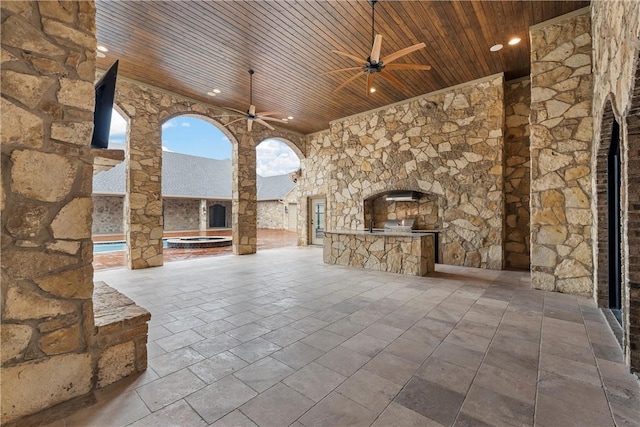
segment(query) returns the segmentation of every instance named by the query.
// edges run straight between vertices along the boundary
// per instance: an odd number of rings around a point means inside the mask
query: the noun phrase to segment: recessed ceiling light
[[[101,45],[98,45],[97,48],[98,51],[103,52],[108,52],[108,50],[105,46]]]
[[[514,45],[518,44],[521,40],[519,37],[514,37],[507,43],[510,45]]]
[[[97,53],[96,51],[96,56],[99,58],[103,58],[107,56],[103,53],[99,51]]]
[[[376,88],[372,87],[370,89],[370,93],[372,93],[376,92]]]
[[[216,93],[209,91],[211,92],[207,92],[207,95],[211,96],[213,96],[211,97],[216,96]]]
[[[221,92],[221,90],[219,89],[213,89],[213,92],[216,94],[220,94]]]
[[[294,117],[292,116],[288,116],[287,119],[290,120],[294,119]]]
[[[490,47],[490,51],[495,52],[496,52],[502,49],[503,47],[503,45],[501,44],[496,44]]]

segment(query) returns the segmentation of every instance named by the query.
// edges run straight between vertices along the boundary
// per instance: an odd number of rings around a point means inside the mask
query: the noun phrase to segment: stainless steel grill
[[[415,225],[415,218],[406,218],[401,220],[387,220],[384,225],[384,232],[410,232],[414,229]]]

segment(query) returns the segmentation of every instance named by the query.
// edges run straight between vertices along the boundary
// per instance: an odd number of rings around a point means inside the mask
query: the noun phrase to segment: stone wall
[[[1,207],[2,211],[1,308],[2,385],[1,416],[3,424],[88,393],[92,385],[92,361],[89,350],[93,328],[92,294],[93,282],[91,228],[93,159],[89,148],[93,126],[95,54],[96,44],[93,2],[5,2],[1,4],[2,85],[1,89],[2,125],[1,129],[2,177]]]
[[[184,199],[164,198],[163,203],[164,231],[199,230],[199,219],[200,199]]]
[[[308,162],[303,162],[301,191],[304,198],[312,193],[326,195],[327,229],[354,229],[364,226],[364,200],[372,195],[391,190],[414,190],[443,197],[446,202],[442,220],[443,231],[440,238],[444,263],[496,269],[503,268],[503,175],[504,83],[502,75],[494,75],[483,79],[429,94],[373,111],[332,122],[329,131],[312,135],[308,141]],[[306,207],[299,217],[306,218]]]
[[[124,234],[124,197],[118,196],[92,195],[93,204],[92,229],[92,235],[111,234]]]
[[[262,229],[285,229],[285,204],[280,201],[274,200],[272,201],[261,201],[257,203],[257,228]]]
[[[591,115],[593,85],[591,70],[591,26],[589,10],[583,10],[560,19],[531,27],[531,101],[530,132],[531,150],[531,266],[533,286],[540,289],[583,295],[593,295],[593,264],[591,231],[592,223],[591,143],[593,132],[593,121]]]
[[[623,291],[622,296],[624,336],[623,345],[627,361],[635,371],[640,371],[640,256],[636,250],[640,245],[640,214],[637,208],[640,203],[640,80],[640,3],[631,1],[626,2],[594,1],[592,5],[594,99],[593,103],[594,135],[592,155],[592,169],[597,173],[598,154],[603,151],[601,135],[614,114],[621,127],[622,183],[621,194],[622,224]],[[607,246],[596,245],[595,253],[600,265],[606,256]],[[598,243],[598,231],[608,226],[599,222],[595,224],[592,237]],[[592,199],[592,211],[597,213],[597,207],[603,201],[598,192],[598,200]],[[592,176],[592,184],[595,188],[596,178],[595,172]],[[603,275],[598,270],[597,275],[599,281]],[[609,108],[609,121],[605,118]]]
[[[257,124],[249,134],[244,121],[224,127],[231,119],[222,109],[157,88],[119,77],[116,92],[116,103],[125,116],[129,119],[127,159],[127,197],[125,201],[125,230],[127,234],[128,268],[143,268],[162,265],[161,136],[161,124],[176,116],[187,114],[197,116],[217,126],[232,141],[233,183],[233,208],[232,221],[234,254],[246,254],[255,253],[257,244],[256,233],[256,197],[255,146],[265,139],[274,137],[286,141],[300,155],[304,150],[304,138],[300,134],[280,128],[272,131]]]
[[[529,122],[531,95],[529,78],[516,81],[506,82],[505,87],[505,160],[504,178],[505,200],[505,267],[509,269],[517,269],[528,270],[530,266],[530,214],[529,205],[530,183],[530,165]]]

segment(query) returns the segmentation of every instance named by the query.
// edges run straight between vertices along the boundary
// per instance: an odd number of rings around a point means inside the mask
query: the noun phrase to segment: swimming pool
[[[108,252],[121,251],[125,250],[126,246],[126,241],[111,241],[109,242],[97,242],[93,244],[93,253],[99,253]],[[167,246],[167,239],[163,239],[163,247],[166,248]]]

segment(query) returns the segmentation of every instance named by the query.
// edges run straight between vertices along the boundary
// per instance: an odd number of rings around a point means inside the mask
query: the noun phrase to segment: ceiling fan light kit
[[[356,55],[345,52],[334,50],[332,52],[356,61],[362,64],[362,66],[343,68],[326,72],[321,74],[329,74],[346,71],[360,70],[360,72],[351,77],[337,87],[333,92],[337,92],[362,75],[366,75],[366,94],[374,93],[376,90],[373,86],[374,80],[373,75],[377,74],[401,90],[405,88],[404,84],[388,72],[392,70],[431,70],[430,65],[403,63],[391,63],[398,59],[413,52],[426,47],[426,43],[420,43],[413,45],[381,58],[382,34],[375,34],[375,5],[378,0],[367,0],[372,9],[372,47],[370,55],[363,62],[361,58]]]

